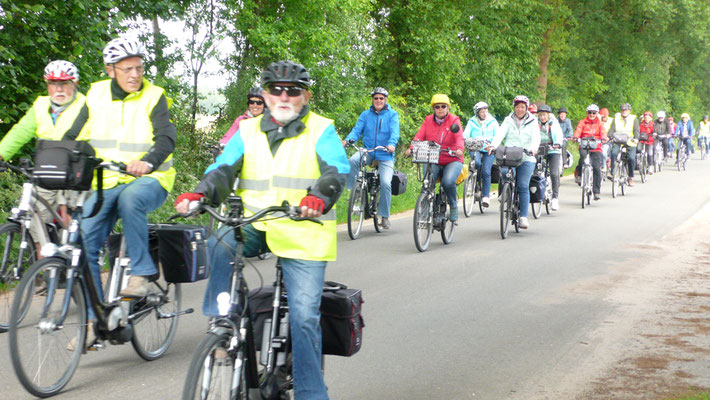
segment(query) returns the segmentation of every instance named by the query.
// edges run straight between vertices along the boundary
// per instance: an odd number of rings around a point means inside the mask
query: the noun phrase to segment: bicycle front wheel
[[[446,210],[447,210],[442,224],[441,230],[441,234],[442,240],[444,244],[449,244],[452,242],[454,234],[455,223],[449,219],[450,213],[450,207],[447,203]]]
[[[75,280],[71,288],[67,288],[67,264],[64,259],[52,257],[43,259],[32,265],[20,282],[17,288],[17,295],[13,302],[9,332],[9,346],[13,367],[22,385],[32,394],[39,397],[48,397],[56,394],[68,383],[76,369],[83,351],[87,325],[87,313],[84,295],[79,281]],[[64,302],[68,305],[65,318],[61,320]]]
[[[506,239],[507,238],[511,215],[512,209],[512,192],[510,186],[510,184],[506,182],[507,183],[503,183],[500,196],[500,231],[502,239]]]
[[[647,177],[646,173],[647,169],[647,164],[646,155],[642,153],[642,157],[639,164],[639,172],[642,184],[643,183],[647,182]]]
[[[415,245],[420,252],[423,252],[427,250],[430,242],[433,228],[433,205],[426,192],[422,192],[418,197],[415,206],[413,220],[413,230]]]
[[[198,346],[194,356],[190,364],[183,391],[183,400],[205,399],[218,400],[242,399],[246,400],[248,396],[248,390],[245,377],[246,365],[242,365],[238,388],[232,388],[235,361],[244,361],[234,359],[227,351],[231,337],[230,333],[217,334],[210,331]]]
[[[612,197],[615,198],[617,197],[617,194],[620,189],[621,181],[621,167],[617,161],[617,163],[613,168],[612,189]]]
[[[464,214],[468,218],[473,212],[475,201],[476,172],[475,171],[469,171],[469,174],[464,184],[463,194],[464,196],[463,200]]]
[[[130,318],[133,329],[133,334],[131,341],[133,347],[140,357],[148,361],[154,360],[161,357],[167,350],[173,341],[178,325],[178,318],[175,314],[180,311],[181,295],[181,289],[180,284],[166,282],[161,274],[161,278],[149,283],[149,290],[151,294],[144,298],[132,300]]]
[[[357,239],[361,231],[364,218],[365,208],[366,204],[365,197],[366,194],[363,190],[363,184],[361,180],[357,180],[350,194],[348,210],[348,233],[351,239],[353,240]]]
[[[21,249],[22,238],[20,225],[13,222],[8,222],[0,226],[0,243],[4,245],[0,261],[0,332],[4,332],[8,329],[12,305],[18,284],[27,269],[35,262],[37,255],[34,242],[27,230],[27,248]]]
[[[628,166],[624,163],[621,168],[622,172],[621,173],[620,187],[622,196],[625,196],[626,190],[626,188],[628,184],[628,176],[629,178],[628,170]]]

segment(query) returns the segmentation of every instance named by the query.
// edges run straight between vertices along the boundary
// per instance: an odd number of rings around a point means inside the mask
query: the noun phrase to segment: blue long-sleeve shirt
[[[391,108],[386,104],[383,109],[377,112],[373,106],[361,113],[355,126],[345,139],[357,141],[362,138],[364,147],[368,149],[372,149],[377,146],[386,146],[390,145],[396,147],[400,135],[399,118],[397,112]],[[378,149],[375,153],[375,160],[394,160],[394,154]]]

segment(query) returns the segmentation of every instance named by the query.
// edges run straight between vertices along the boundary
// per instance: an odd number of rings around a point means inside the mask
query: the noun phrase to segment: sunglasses
[[[449,106],[445,105],[435,105],[434,108],[435,109],[439,110],[440,109],[445,109]]]
[[[263,105],[264,102],[260,100],[248,100],[247,104],[250,105],[256,104],[257,105]]]
[[[597,112],[593,111],[590,111],[586,113],[590,114],[597,114]]]
[[[373,97],[373,100],[380,101],[386,100],[385,99],[385,97]]]
[[[288,97],[297,97],[301,95],[304,90],[302,87],[296,86],[280,86],[276,85],[269,88],[269,93],[274,96],[279,96],[285,91]]]

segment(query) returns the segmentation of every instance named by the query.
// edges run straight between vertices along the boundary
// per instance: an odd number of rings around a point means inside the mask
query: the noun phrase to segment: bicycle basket
[[[592,138],[585,138],[580,140],[580,147],[579,145],[580,150],[592,150],[596,149],[598,144],[597,140],[596,140]]]
[[[629,135],[627,134],[619,133],[615,133],[613,136],[613,142],[616,144],[626,144],[629,140]]]
[[[440,152],[441,146],[435,142],[425,141],[412,141],[412,155],[414,163],[438,163],[439,159]]]
[[[648,141],[649,139],[649,134],[645,132],[640,132],[639,135],[639,140],[642,141]]]
[[[479,151],[484,148],[487,143],[484,139],[466,138],[465,141],[465,147],[470,151]]]
[[[502,166],[513,167],[517,167],[522,164],[523,160],[524,149],[520,147],[515,147],[503,146],[497,148],[495,154],[496,160],[496,164]]]

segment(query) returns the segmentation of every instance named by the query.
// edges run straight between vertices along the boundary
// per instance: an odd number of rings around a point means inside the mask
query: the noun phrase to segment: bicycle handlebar
[[[207,212],[218,221],[228,226],[236,227],[240,226],[247,225],[260,219],[269,214],[278,213],[282,213],[293,221],[309,221],[323,225],[323,222],[315,218],[299,216],[301,211],[299,207],[290,205],[285,199],[281,206],[271,206],[260,210],[248,218],[242,215],[235,217],[225,216],[221,215],[219,211],[201,201],[194,201],[190,203],[190,210],[188,214],[176,214],[168,218],[168,221],[178,218],[190,217],[203,212]]]
[[[21,163],[21,166],[16,166],[9,163],[5,161],[0,161],[0,172],[4,171],[8,169],[17,174],[25,177],[29,179],[32,179],[31,168],[29,164],[29,161]]]
[[[346,143],[346,147],[352,147],[358,151],[367,152],[373,152],[377,150],[382,150],[388,152],[390,152],[388,148],[384,146],[377,146],[372,149],[366,149],[363,147],[358,147],[355,143],[355,141],[351,139],[351,140],[347,141]]]

